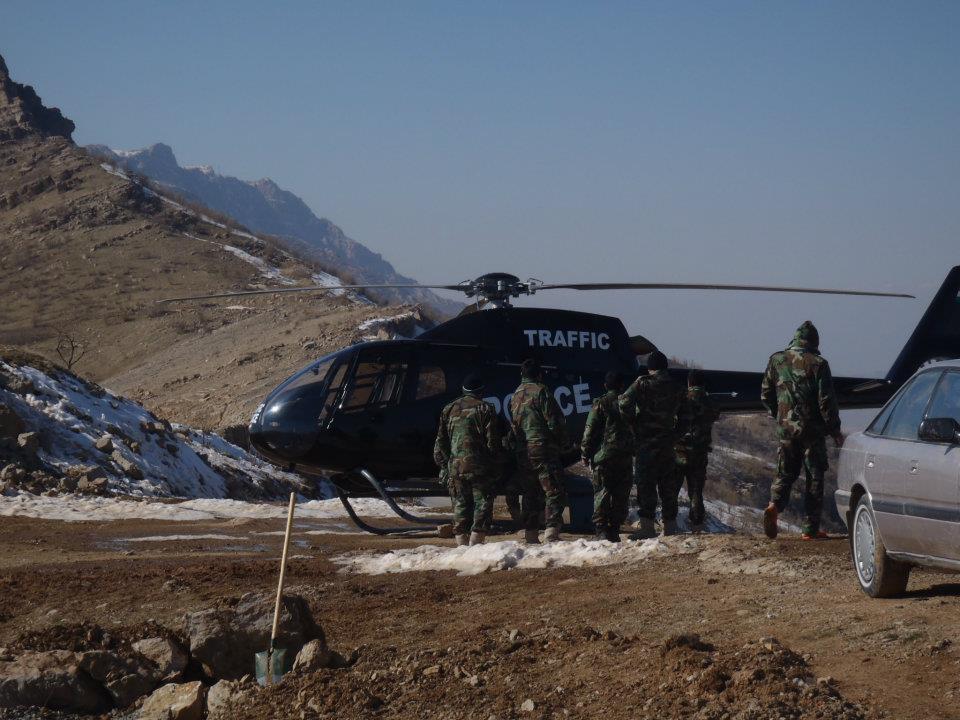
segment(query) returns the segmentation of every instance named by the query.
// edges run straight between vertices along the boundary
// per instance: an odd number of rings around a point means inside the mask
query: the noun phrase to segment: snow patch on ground
[[[114,166],[107,163],[101,163],[100,167],[108,173],[115,176],[125,179],[130,180],[129,176],[123,171],[119,169]]]
[[[414,310],[393,316],[373,318],[360,323],[358,328],[364,335],[363,340],[375,340],[379,332],[384,329],[390,330],[398,337],[414,338],[423,333],[425,329],[415,322],[420,319]],[[408,334],[401,334],[395,329],[405,323],[409,323],[412,327],[412,331]]]
[[[220,246],[225,250],[231,253],[240,259],[256,267],[262,276],[268,279],[274,280],[285,285],[295,285],[296,281],[284,276],[278,268],[271,265],[262,259],[251,254],[235,246],[224,244]]]
[[[124,538],[121,542],[159,542],[182,541],[209,540],[242,541],[249,540],[245,537],[217,534],[174,534],[172,535],[164,535]]]
[[[43,496],[21,493],[13,496],[0,496],[0,517],[18,516],[70,522],[91,521],[101,522],[133,520],[196,521],[243,518],[248,519],[281,519],[287,516],[287,504],[263,502],[259,503],[225,499],[202,498],[175,503],[107,497],[96,497],[72,495],[54,496]],[[295,519],[344,519],[349,517],[339,499],[315,500],[297,504],[295,511]],[[383,500],[369,498],[351,500],[358,515],[370,518],[396,517]],[[423,509],[406,505],[412,513]]]
[[[699,543],[691,538],[656,539],[617,543],[589,541],[582,539],[538,545],[528,545],[515,541],[494,542],[470,547],[444,547],[429,545],[379,554],[363,553],[336,556],[331,560],[347,572],[373,575],[427,571],[455,571],[461,575],[470,575],[514,569],[540,569],[560,567],[586,567],[637,563],[652,557],[692,553],[699,549]]]

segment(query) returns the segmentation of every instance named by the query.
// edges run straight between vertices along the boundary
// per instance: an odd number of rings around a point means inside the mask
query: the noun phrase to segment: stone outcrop
[[[161,637],[154,637],[141,640],[133,643],[132,648],[153,664],[164,682],[175,682],[181,679],[183,673],[189,662],[189,656],[186,650],[177,642],[171,638]]]
[[[40,98],[31,86],[12,81],[4,59],[0,55],[0,141],[16,139],[31,133],[37,133],[48,136],[60,136],[70,140],[76,126],[72,121],[64,117],[59,109],[45,107]]]
[[[206,689],[200,681],[187,683],[163,685],[145,700],[137,716],[138,720],[201,720],[203,716],[206,693]]]
[[[273,616],[274,598],[268,593],[248,593],[240,598],[235,607],[188,613],[185,621],[192,657],[200,663],[208,676],[215,679],[237,679],[254,672],[254,655],[268,648]],[[287,595],[283,599],[279,630],[276,646],[286,650],[288,661],[292,660],[304,645],[312,640],[324,640],[322,629],[315,623],[305,600],[298,596]]]
[[[57,650],[45,652],[27,652],[9,662],[0,662],[0,708],[12,708],[33,706],[79,713],[93,713],[102,712],[112,707],[112,699],[97,682],[82,669],[77,654],[68,651]]]

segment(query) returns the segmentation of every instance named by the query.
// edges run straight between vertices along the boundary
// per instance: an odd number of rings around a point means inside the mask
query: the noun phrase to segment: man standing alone
[[[819,333],[811,321],[805,321],[798,329],[789,347],[771,356],[762,382],[761,397],[764,406],[777,421],[779,444],[777,477],[771,488],[771,500],[764,514],[764,531],[771,539],[776,537],[778,516],[788,504],[791,489],[802,468],[806,470],[805,510],[807,519],[803,529],[803,539],[826,537],[820,530],[824,477],[828,464],[825,437],[831,436],[839,448],[843,443],[839,411],[828,362],[819,353]]]

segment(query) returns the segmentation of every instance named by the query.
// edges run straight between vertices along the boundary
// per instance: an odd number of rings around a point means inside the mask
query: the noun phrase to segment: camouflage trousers
[[[805,512],[807,520],[803,528],[804,533],[815,534],[820,528],[824,487],[824,475],[829,466],[825,438],[819,435],[818,437],[781,438],[778,454],[778,469],[777,476],[771,487],[771,501],[781,513],[788,506],[792,487],[799,476],[801,469],[805,471],[806,483],[804,498]]]
[[[676,480],[676,462],[673,441],[662,443],[638,446],[634,460],[634,478],[637,489],[638,513],[640,518],[655,519],[658,496],[661,506],[662,520],[667,521],[675,520],[678,512],[678,499],[679,487]]]
[[[677,487],[681,489],[685,480],[687,484],[687,491],[690,501],[689,522],[691,526],[702,525],[705,521],[706,515],[703,496],[708,462],[708,451],[687,449],[682,455],[678,454],[677,459]]]
[[[551,455],[542,455],[528,450],[527,457],[521,459],[518,469],[518,473],[521,479],[523,491],[521,510],[524,530],[538,530],[545,511],[545,526],[560,528],[563,523],[562,514],[567,502],[563,469],[558,457]]]
[[[609,528],[618,528],[627,520],[629,497],[632,481],[632,456],[625,454],[617,454],[593,465],[594,511],[592,520],[597,531],[603,531]]]
[[[454,513],[454,531],[456,535],[468,534],[472,532],[489,533],[492,522],[494,497],[489,482],[484,478],[468,475],[450,476],[449,487]]]

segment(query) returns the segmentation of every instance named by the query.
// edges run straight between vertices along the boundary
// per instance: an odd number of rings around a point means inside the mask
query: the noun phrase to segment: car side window
[[[882,434],[891,414],[898,404],[900,398],[898,395],[890,401],[868,427],[868,432],[874,434]]]
[[[935,393],[926,417],[931,418],[951,418],[960,423],[960,372],[946,372]]]
[[[926,372],[917,376],[902,394],[893,411],[881,435],[886,437],[909,440],[918,440],[918,431],[920,423],[923,419],[935,385],[941,374],[937,372]]]

